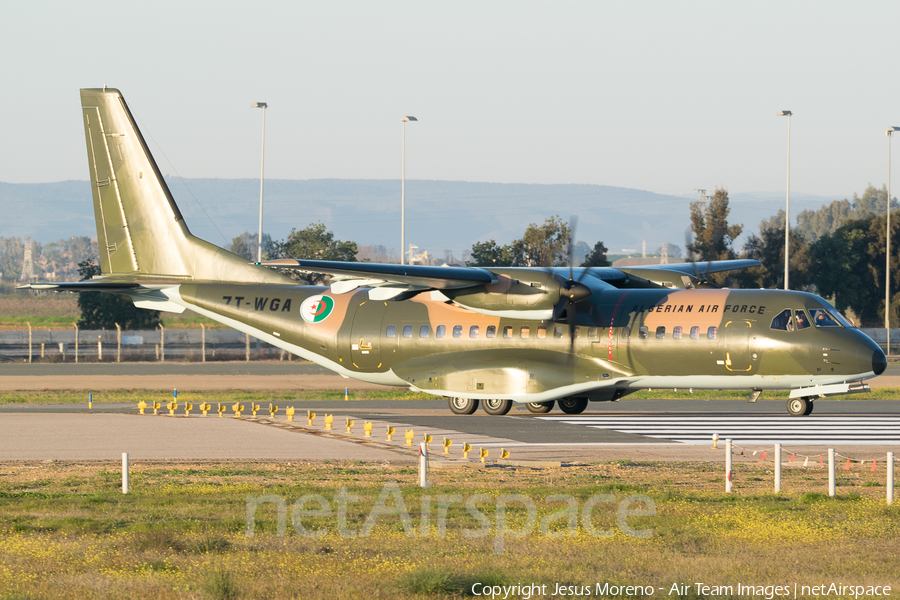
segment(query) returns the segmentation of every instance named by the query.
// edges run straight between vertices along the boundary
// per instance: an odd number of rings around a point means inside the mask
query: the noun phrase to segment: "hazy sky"
[[[88,178],[78,88],[108,86],[122,90],[165,172],[187,177],[258,178],[262,112],[249,106],[254,101],[267,101],[266,178],[400,178],[401,115],[415,115],[420,121],[407,126],[407,178],[534,183],[594,183],[678,194],[723,185],[733,192],[784,190],[788,119],[774,116],[779,109],[792,109],[791,187],[798,192],[827,195],[860,193],[869,181],[879,186],[887,181],[887,126],[900,124],[900,73],[895,73],[900,39],[900,2],[637,2],[613,2],[318,2],[0,2],[0,49],[2,53],[0,182],[42,182]]]

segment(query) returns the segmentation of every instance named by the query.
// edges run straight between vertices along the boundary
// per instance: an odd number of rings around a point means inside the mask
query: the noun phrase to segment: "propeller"
[[[689,226],[685,231],[685,246],[688,260],[691,264],[693,273],[691,277],[691,283],[693,288],[698,289],[719,289],[721,287],[709,280],[710,271],[712,266],[711,261],[707,261],[706,268],[702,271],[698,270],[695,254],[690,248],[693,244],[691,232],[691,228]]]
[[[575,305],[591,296],[593,291],[580,281],[588,274],[589,268],[584,268],[576,281],[574,273],[574,243],[577,218],[573,215],[570,219],[568,234],[569,234],[567,253],[567,257],[570,271],[568,280],[560,284],[559,293],[560,299],[554,309],[551,321],[558,322],[563,311],[566,311],[567,320],[570,338],[569,359],[570,367],[574,360],[574,350],[577,315]]]

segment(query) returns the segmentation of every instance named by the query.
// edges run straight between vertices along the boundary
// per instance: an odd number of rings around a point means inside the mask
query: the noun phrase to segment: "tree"
[[[466,261],[467,266],[488,267],[507,267],[512,266],[511,246],[499,246],[494,239],[486,242],[478,242],[472,245],[470,255],[470,259]]]
[[[607,258],[607,254],[608,250],[602,241],[598,241],[595,245],[591,253],[586,256],[584,262],[580,265],[583,267],[601,267],[610,266],[611,262]]]
[[[760,236],[752,234],[743,247],[746,258],[760,260],[761,266],[742,270],[733,275],[734,279],[740,283],[741,287],[758,288],[784,288],[784,234],[785,212],[781,209],[777,214],[760,223]],[[789,284],[792,289],[806,289],[810,286],[809,271],[809,246],[801,234],[796,231],[790,231],[790,263]]]
[[[335,240],[332,232],[326,230],[325,225],[321,223],[314,223],[299,231],[294,228],[284,241],[273,241],[266,247],[266,253],[270,259],[281,258],[289,258],[349,262],[357,262],[357,242]],[[326,276],[316,273],[302,273],[291,269],[290,276],[311,285],[318,285],[324,282]]]
[[[79,327],[86,329],[114,329],[117,323],[124,329],[154,329],[158,327],[161,319],[159,311],[140,309],[135,306],[130,297],[115,294],[100,292],[83,292],[79,294],[78,305],[81,312],[81,317],[78,322]],[[82,282],[101,274],[99,265],[92,258],[78,263],[78,271]]]
[[[717,188],[708,205],[699,201],[691,202],[690,206],[691,214],[691,227],[694,234],[694,240],[686,247],[693,256],[693,260],[705,261],[735,259],[737,255],[732,248],[732,243],[741,233],[744,225],[729,225],[727,219],[730,212],[728,193],[724,188]]]
[[[243,257],[250,261],[255,261],[257,257],[257,240],[260,238],[258,233],[250,234],[248,230],[234,238],[228,250],[233,253]],[[263,252],[265,252],[272,241],[270,234],[263,233]]]

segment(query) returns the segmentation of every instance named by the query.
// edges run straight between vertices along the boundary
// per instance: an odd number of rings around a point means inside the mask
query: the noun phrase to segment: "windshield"
[[[813,321],[816,327],[835,327],[856,328],[845,317],[832,307],[828,306],[827,308],[810,309],[810,313]]]

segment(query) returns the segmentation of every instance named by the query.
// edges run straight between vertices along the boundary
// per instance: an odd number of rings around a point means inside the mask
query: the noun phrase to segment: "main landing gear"
[[[487,415],[506,415],[512,409],[513,401],[509,399],[492,399],[482,400],[454,397],[449,397],[448,402],[452,414],[471,415],[477,410],[480,404]],[[564,398],[557,401],[535,402],[524,404],[528,411],[534,414],[545,414],[550,412],[557,403],[562,412],[572,415],[583,413],[588,404],[588,398]]]
[[[559,407],[562,412],[573,415],[582,413],[586,408],[588,404],[587,398],[576,398],[570,397],[558,400]]]
[[[812,413],[814,406],[812,397],[799,397],[797,398],[790,398],[787,403],[787,411],[792,416],[805,416]]]
[[[455,397],[450,397],[448,400],[450,409],[453,414],[464,415],[471,415],[476,411],[479,405],[479,401],[476,399],[471,399]]]

